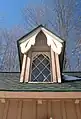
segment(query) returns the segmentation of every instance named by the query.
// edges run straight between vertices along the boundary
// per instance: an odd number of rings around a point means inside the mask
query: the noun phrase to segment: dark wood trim
[[[35,52],[49,52],[50,51],[50,47],[46,46],[32,46],[32,51]]]

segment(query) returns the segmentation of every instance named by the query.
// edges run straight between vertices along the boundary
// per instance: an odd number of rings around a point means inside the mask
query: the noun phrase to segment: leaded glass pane
[[[50,69],[50,64],[49,65],[48,63],[47,68]]]
[[[32,62],[32,71],[35,67],[35,66]]]
[[[38,69],[36,67],[32,72],[33,76],[36,76],[34,77],[38,76],[39,72],[40,73]]]
[[[49,60],[45,59],[42,61],[45,66],[49,64]]]
[[[37,54],[34,58],[33,56],[32,64],[32,68],[31,77],[31,81],[34,82],[51,82],[51,77],[50,64],[50,60],[48,56],[44,54],[38,54],[40,55]]]
[[[41,54],[37,57],[41,60],[45,59],[43,58],[45,57]]]
[[[33,64],[37,65],[40,61],[37,57],[33,62]]]
[[[43,82],[44,81],[44,77],[42,73],[37,77],[37,81],[39,82]]]
[[[42,71],[43,70],[45,66],[41,63],[38,65],[39,70]]]
[[[48,82],[49,82],[51,78],[51,74],[49,76],[48,74],[47,80],[48,78]]]
[[[50,75],[50,71],[46,68],[45,68],[42,73],[47,77],[48,75],[49,73]]]

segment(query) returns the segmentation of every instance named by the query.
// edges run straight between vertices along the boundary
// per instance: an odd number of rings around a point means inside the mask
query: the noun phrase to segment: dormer
[[[24,36],[20,39],[19,39],[17,43],[18,45],[19,56],[20,62],[20,72],[21,70],[20,78],[20,82],[37,83],[61,83],[61,78],[63,63],[64,49],[64,41],[56,35],[44,27],[45,26],[40,25],[29,33]]]

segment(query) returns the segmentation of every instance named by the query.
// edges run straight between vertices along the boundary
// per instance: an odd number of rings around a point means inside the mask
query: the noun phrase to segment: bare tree
[[[69,42],[72,43],[72,41],[75,42],[77,42],[78,38],[79,39],[81,31],[81,12],[80,14],[81,10],[80,7],[81,3],[80,1],[72,0],[66,0],[68,1],[62,0],[52,0],[53,3],[51,4],[55,4],[54,7],[55,8],[51,11],[54,13],[55,21],[51,22],[50,20],[50,22],[52,25],[55,30],[56,28],[57,33],[64,39],[66,40],[66,45],[65,56],[64,69],[67,69],[72,70],[72,65],[71,67],[70,59],[68,55],[68,51],[67,47],[69,44]],[[78,64],[76,65],[80,65],[80,59],[78,59],[79,56],[78,54],[77,60],[78,60]],[[76,45],[72,48],[75,49],[76,49]],[[71,50],[70,52],[72,52]],[[57,25],[54,25],[55,24]]]
[[[3,29],[0,29],[0,67],[1,65],[4,54],[6,45],[5,44],[4,39],[2,33],[3,35]]]
[[[43,24],[47,27],[51,28],[51,30],[52,30],[58,34],[64,39],[66,40],[66,45],[67,43],[66,47],[68,45],[70,41],[72,42],[71,40],[73,40],[73,42],[76,42],[76,39],[80,36],[81,26],[80,28],[81,24],[81,20],[80,13],[81,9],[80,8],[81,3],[79,0],[79,2],[75,0],[53,0],[49,1],[52,2],[52,8],[51,6],[50,8],[48,3],[47,5],[45,0],[41,0],[42,5],[41,5],[40,9],[39,6],[35,7],[27,7],[22,11],[24,11],[23,14],[25,22],[25,26],[27,25],[30,29],[34,28],[37,25],[42,23]],[[67,47],[66,48],[65,54],[64,69],[71,70],[72,70],[72,66],[71,65]],[[71,37],[72,35],[73,37],[73,38]],[[77,33],[78,31],[78,35]],[[75,47],[74,48],[75,50]]]
[[[81,38],[77,40],[76,44],[75,49],[72,50],[72,54],[76,56],[77,57],[77,61],[75,66],[75,70],[81,71]]]
[[[47,17],[48,15],[47,14],[49,14],[49,10],[47,9],[47,7],[44,7],[44,6],[28,6],[24,8],[24,10],[22,11],[23,18],[24,20],[23,20],[25,25],[24,25],[26,29],[28,32],[34,28],[35,27],[41,24],[46,25],[47,26],[48,25],[48,18]],[[47,12],[48,11],[48,12]]]
[[[20,36],[22,36],[23,33],[21,28],[20,30],[19,27],[17,27],[9,31],[5,29],[3,31],[1,34],[0,40],[2,38],[4,41],[5,46],[4,49],[2,48],[4,51],[2,55],[2,57],[0,54],[1,58],[0,67],[0,71],[4,72],[3,71],[7,72],[5,71],[10,72],[14,72],[19,71],[19,65],[18,54],[17,50],[18,52],[17,45],[17,41]]]

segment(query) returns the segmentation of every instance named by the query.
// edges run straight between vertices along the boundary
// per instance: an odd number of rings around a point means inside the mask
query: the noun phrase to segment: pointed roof
[[[30,35],[31,34],[39,29],[43,28],[50,32],[51,34],[57,37],[59,41],[65,42],[66,41],[59,36],[44,26],[42,25],[40,25],[36,27],[28,33],[23,36],[19,39],[18,38],[18,42],[23,42],[23,39]]]
[[[48,29],[43,26],[44,25],[40,25],[34,29],[33,30],[22,37],[17,41],[18,49],[19,53],[20,67],[21,70],[21,54],[23,54],[27,52],[31,47],[31,46],[35,44],[35,39],[37,35],[40,31],[44,31],[42,32],[46,35],[47,39],[47,45],[50,46],[52,47],[50,48],[52,48],[54,52],[58,53],[59,55],[62,54],[61,59],[64,59],[62,58],[64,53],[63,54],[64,50],[64,45],[65,41],[54,33]]]

